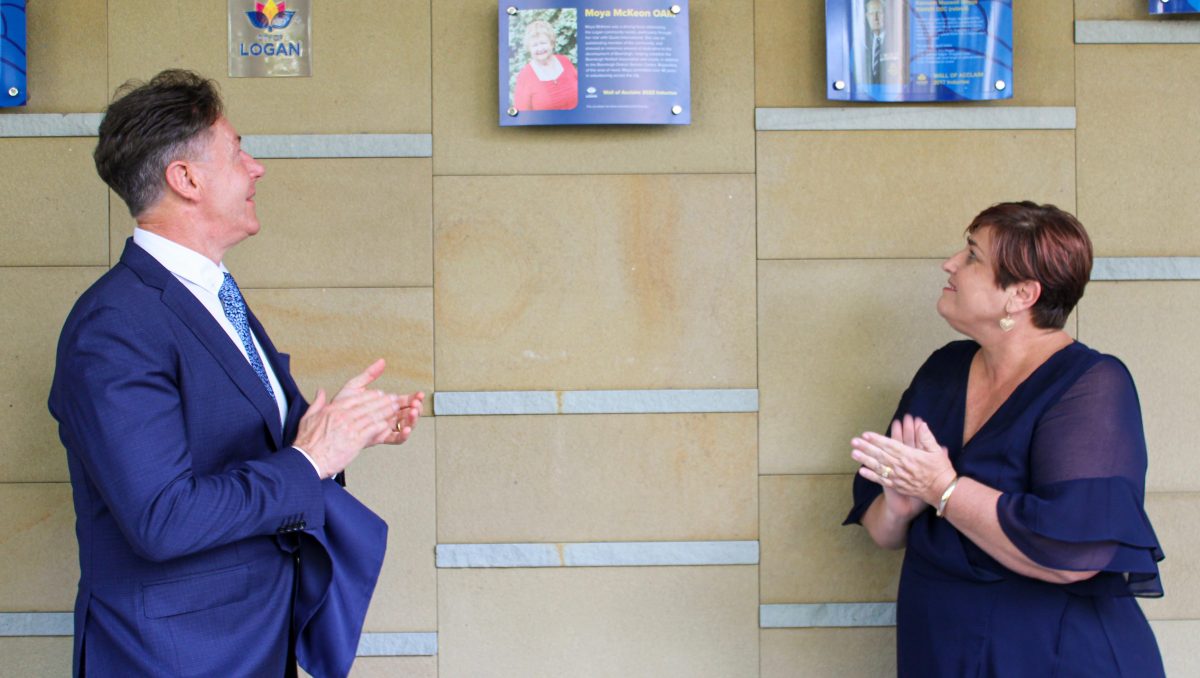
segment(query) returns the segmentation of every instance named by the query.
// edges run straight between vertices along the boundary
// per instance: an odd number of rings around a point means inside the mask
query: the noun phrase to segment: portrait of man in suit
[[[101,177],[123,200],[138,223],[117,264],[80,296],[61,330],[49,406],[66,450],[76,517],[81,572],[74,613],[74,675],[296,676],[298,663],[313,676],[345,675],[353,662],[365,614],[383,562],[387,525],[345,490],[341,473],[366,446],[405,443],[422,413],[424,393],[392,394],[369,388],[386,367],[379,359],[330,396],[320,389],[309,404],[290,374],[288,354],[280,352],[248,306],[223,258],[231,249],[260,230],[254,195],[265,168],[244,150],[213,82],[187,71],[163,71],[148,82],[126,84],[104,114],[93,159]]]
[[[886,17],[883,0],[867,0],[864,6],[868,29],[866,33],[867,45],[867,53],[869,60],[869,82],[874,83],[883,82],[885,65],[884,61],[886,38],[885,21]]]

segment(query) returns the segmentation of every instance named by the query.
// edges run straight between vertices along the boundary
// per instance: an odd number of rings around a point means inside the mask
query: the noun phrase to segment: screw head
[[[510,16],[513,15],[517,14],[517,8],[513,6],[509,6],[506,11]]]
[[[507,113],[510,117],[514,117],[518,116],[519,111],[514,107],[510,107],[507,109]]]
[[[843,91],[846,87],[846,81],[838,80],[833,83],[833,88],[838,91]]]
[[[671,109],[672,115],[680,115],[683,111],[682,106],[678,105],[674,105]]]
[[[682,10],[681,6],[679,5],[673,5],[670,7],[670,11],[674,14],[679,14]]]
[[[1007,87],[1007,83],[1003,80],[997,80],[995,83],[995,89],[999,91],[1004,91]]]
[[[10,97],[17,97],[20,92],[17,87],[14,86],[9,88],[7,92]]]

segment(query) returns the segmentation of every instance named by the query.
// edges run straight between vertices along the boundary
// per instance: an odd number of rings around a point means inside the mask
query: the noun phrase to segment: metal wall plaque
[[[0,107],[12,107],[24,105],[27,101],[25,0],[3,0],[0,4]]]
[[[615,5],[609,0],[500,0],[498,7],[499,125],[506,126],[627,124],[686,125],[691,122],[689,20],[687,0],[625,0]]]
[[[1148,10],[1150,14],[1189,14],[1200,13],[1200,0],[1148,0]]]
[[[827,96],[829,100],[875,102],[922,102],[1007,99],[1013,97],[1013,0],[826,0]]]
[[[268,0],[264,3],[253,0],[228,0],[229,42],[229,77],[290,77],[311,75],[311,0]]]

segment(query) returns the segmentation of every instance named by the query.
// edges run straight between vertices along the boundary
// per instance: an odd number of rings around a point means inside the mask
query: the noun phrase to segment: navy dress
[[[967,443],[962,445],[968,370],[979,345],[972,341],[954,341],[936,352],[925,362],[902,397],[895,416],[909,413],[926,421],[959,473],[1000,491],[997,519],[1008,537],[1031,560],[1052,569],[1101,572],[1088,580],[1062,586],[1017,575],[997,562],[928,507],[910,523],[898,594],[897,613],[898,672],[900,676],[1058,676],[1163,676],[1163,666],[1155,638],[1133,596],[1162,596],[1157,563],[1164,557],[1143,507],[1146,452],[1139,403],[1131,375],[1120,361],[1076,342],[1058,351],[1026,379]],[[882,488],[856,475],[853,490],[855,504],[845,523],[858,523]]]

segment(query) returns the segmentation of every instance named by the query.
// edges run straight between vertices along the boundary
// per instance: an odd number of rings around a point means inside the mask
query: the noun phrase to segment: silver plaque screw
[[[516,15],[518,10],[517,9],[517,8],[513,6],[508,6],[506,12],[507,10],[507,14],[512,15]]]
[[[677,5],[672,5],[670,9],[670,11],[674,14],[679,14],[682,10],[681,6]]]
[[[507,110],[507,114],[511,117],[517,117],[519,112],[518,111],[515,107],[509,107]]]
[[[839,80],[833,83],[834,90],[841,91],[847,87],[845,81]]]
[[[1005,90],[1007,86],[1006,82],[1002,80],[997,80],[995,83],[996,90],[1001,91]]]
[[[8,95],[11,97],[16,97],[20,93],[18,88],[14,86],[8,89]]]
[[[683,111],[682,106],[678,105],[674,105],[671,109],[672,115],[680,115]]]

